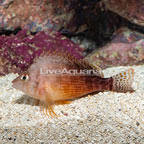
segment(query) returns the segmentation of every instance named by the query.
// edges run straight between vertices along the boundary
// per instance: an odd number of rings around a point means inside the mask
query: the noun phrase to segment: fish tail
[[[133,92],[134,90],[132,86],[133,81],[134,77],[134,69],[130,68],[129,69],[118,74],[113,76],[112,79],[113,77],[113,83],[112,90],[114,91],[121,92],[125,92],[130,91],[128,92]]]

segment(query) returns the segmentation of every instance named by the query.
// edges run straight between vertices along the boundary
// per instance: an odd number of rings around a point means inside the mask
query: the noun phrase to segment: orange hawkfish
[[[129,91],[130,92],[134,91],[132,87],[132,83],[134,78],[134,70],[131,68],[125,71],[113,76],[108,78],[104,78],[102,71],[99,67],[95,67],[87,62],[83,60],[78,60],[66,53],[62,52],[58,52],[49,52],[40,56],[29,68],[26,72],[23,73],[14,80],[13,81],[13,87],[17,89],[22,91],[28,95],[36,99],[40,99],[40,105],[44,112],[48,115],[48,114],[52,115],[56,115],[53,109],[53,106],[59,104],[66,104],[70,103],[70,101],[81,97],[97,91],[108,91],[125,92]]]

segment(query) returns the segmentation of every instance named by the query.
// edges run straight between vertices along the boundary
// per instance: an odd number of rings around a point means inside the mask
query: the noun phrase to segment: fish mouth
[[[12,83],[12,87],[15,88],[16,88],[17,82],[17,78],[13,80]]]
[[[12,87],[15,88],[17,87],[15,85],[12,80]]]

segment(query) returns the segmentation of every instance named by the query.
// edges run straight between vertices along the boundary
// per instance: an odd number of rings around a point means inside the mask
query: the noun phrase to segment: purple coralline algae
[[[31,31],[23,30],[21,31],[20,31],[15,35],[6,36],[4,35],[0,36],[0,75],[3,75],[12,72],[17,73],[15,72],[19,73],[24,71],[33,63],[34,59],[41,55],[43,53],[48,51],[49,50],[56,50],[65,52],[66,51],[71,55],[79,59],[83,58],[82,54],[82,50],[78,45],[73,43],[72,41],[68,39],[64,36],[59,33],[60,32],[55,32],[50,30],[38,32],[37,34],[33,35],[29,32]]]

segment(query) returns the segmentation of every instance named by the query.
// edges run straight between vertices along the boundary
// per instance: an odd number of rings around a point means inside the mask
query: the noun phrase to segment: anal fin
[[[60,101],[56,101],[55,104],[57,105],[61,105],[70,104],[72,102],[67,100],[62,100]]]

